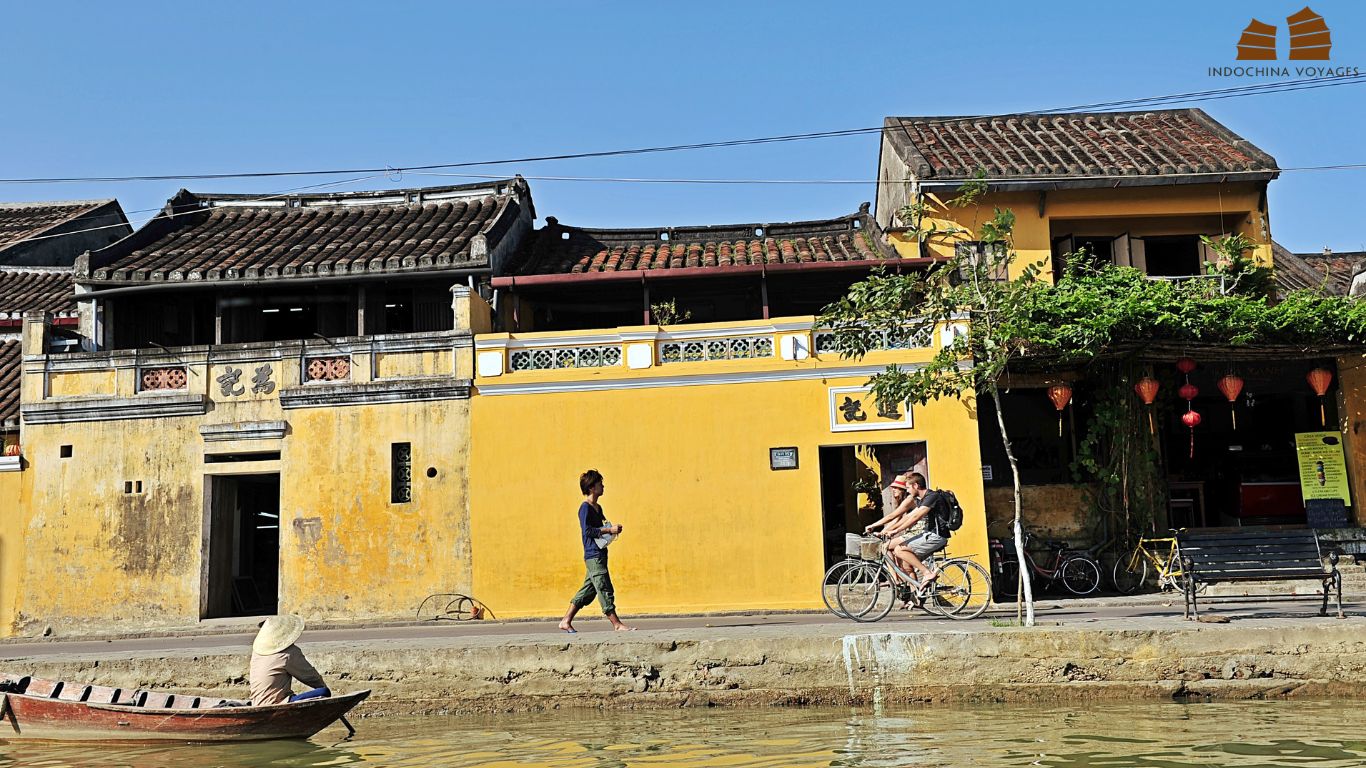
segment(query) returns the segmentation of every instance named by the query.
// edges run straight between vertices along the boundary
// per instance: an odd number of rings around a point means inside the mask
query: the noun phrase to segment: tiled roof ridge
[[[29,222],[26,226],[19,227],[5,226],[0,234],[0,252],[21,245],[33,239],[110,205],[118,206],[116,198],[66,201],[31,202],[0,204],[0,216],[32,212],[37,213],[48,211],[56,213],[59,217],[46,221]],[[118,215],[126,224],[126,217],[119,207]]]
[[[898,150],[913,175],[925,181],[967,179],[980,169],[992,178],[1048,181],[1092,176],[1197,178],[1201,174],[1274,176],[1280,171],[1274,158],[1195,107],[1107,112],[1025,113],[971,116],[892,116],[883,121],[887,140]]]
[[[537,232],[512,272],[519,275],[544,274],[570,274],[701,268],[722,268],[770,264],[824,262],[874,262],[901,258],[870,214],[868,202],[863,204],[857,213],[834,218],[794,222],[735,224],[680,227],[595,229],[565,226],[554,217],[547,217],[545,226]]]
[[[20,340],[0,338],[0,431],[10,431],[18,427],[20,411],[20,383],[22,352]]]
[[[290,208],[286,203],[301,203],[300,208],[323,207],[329,204],[340,205],[353,201],[372,199],[374,203],[367,205],[353,203],[344,207],[364,208],[379,207],[395,207],[436,204],[448,199],[463,199],[510,194],[525,190],[527,182],[519,175],[466,184],[394,189],[315,193],[294,193],[279,195],[263,195],[247,193],[225,193],[180,191],[199,203],[231,203],[221,207],[246,208],[259,208],[274,210]]]
[[[1344,254],[1302,254],[1292,252],[1274,240],[1272,244],[1273,260],[1273,273],[1277,286],[1282,290],[1309,289],[1321,289],[1333,295],[1345,295],[1356,271],[1366,256],[1366,252],[1348,252]]]
[[[527,182],[517,175],[509,179],[473,184],[284,197],[254,206],[261,196],[178,192],[151,221],[123,240],[77,259],[76,273],[79,280],[121,282],[210,282],[321,276],[325,277],[483,266],[505,235],[518,226],[529,229],[534,210]]]
[[[20,210],[32,208],[54,208],[78,206],[83,207],[96,207],[116,202],[118,198],[104,198],[101,199],[61,200],[45,201],[28,201],[0,202],[0,211],[7,210]]]
[[[547,228],[558,227],[590,235],[597,238],[633,242],[648,240],[660,240],[660,234],[668,235],[663,241],[702,242],[734,233],[741,239],[756,237],[756,230],[763,230],[763,237],[778,237],[783,234],[806,232],[827,228],[832,232],[848,230],[851,221],[867,217],[867,211],[833,218],[785,222],[757,222],[724,224],[618,228],[599,228],[579,227],[561,224],[555,216],[549,216],[545,218]]]
[[[73,267],[68,265],[56,266],[26,265],[6,265],[0,264],[0,273],[21,273],[50,274],[73,273]]]
[[[9,320],[21,317],[25,311],[39,310],[64,315],[75,314],[76,304],[72,272],[70,268],[55,268],[42,269],[27,267],[14,268],[0,268],[0,319]]]

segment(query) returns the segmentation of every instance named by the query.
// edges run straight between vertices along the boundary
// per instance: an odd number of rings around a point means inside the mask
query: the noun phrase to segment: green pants
[[[581,609],[597,597],[601,605],[604,614],[612,614],[616,612],[614,600],[614,590],[608,570],[606,554],[598,557],[585,560],[586,574],[583,584],[576,594],[571,599],[571,604]]]

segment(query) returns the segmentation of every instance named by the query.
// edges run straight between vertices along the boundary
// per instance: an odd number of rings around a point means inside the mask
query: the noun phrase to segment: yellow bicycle
[[[1132,551],[1124,554],[1116,561],[1112,574],[1112,581],[1117,591],[1123,594],[1132,594],[1148,582],[1150,569],[1155,573],[1158,587],[1162,589],[1182,589],[1184,582],[1184,575],[1175,536],[1163,538],[1140,538]]]

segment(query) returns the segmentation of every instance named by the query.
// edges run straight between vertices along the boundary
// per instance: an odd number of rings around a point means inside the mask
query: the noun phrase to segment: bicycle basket
[[[882,551],[882,541],[873,537],[862,539],[860,544],[858,556],[863,560],[874,561],[880,560]]]

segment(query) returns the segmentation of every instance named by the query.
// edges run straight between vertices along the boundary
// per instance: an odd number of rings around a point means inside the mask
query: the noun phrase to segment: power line
[[[740,139],[635,148],[487,160],[419,165],[406,167],[390,166],[370,168],[320,169],[300,171],[272,171],[119,176],[0,178],[0,184],[111,183],[152,181],[236,179],[354,174],[387,174],[562,160],[615,157],[704,149],[759,145],[881,133],[885,127],[878,126]],[[1017,114],[1044,115],[1088,111],[1110,111],[1235,98],[1366,83],[1366,75],[1343,75],[1324,78],[1310,78],[1115,101],[1060,107],[1029,112],[937,118],[927,118],[924,122],[931,124],[1002,117]]]
[[[664,184],[719,185],[870,185],[904,184],[919,181],[923,183],[926,179],[733,179],[619,177],[522,175],[527,181]],[[1346,170],[1366,170],[1366,163],[1342,164],[1269,169],[1265,171],[1215,171],[1155,174],[1104,174],[1052,176],[1044,175],[1030,175],[995,177],[988,176],[948,180],[993,183],[1011,183],[1090,180],[1129,180],[1173,177],[1225,177],[1258,172],[1275,172],[1279,173]],[[506,179],[505,175],[410,171],[411,175],[482,180]]]

